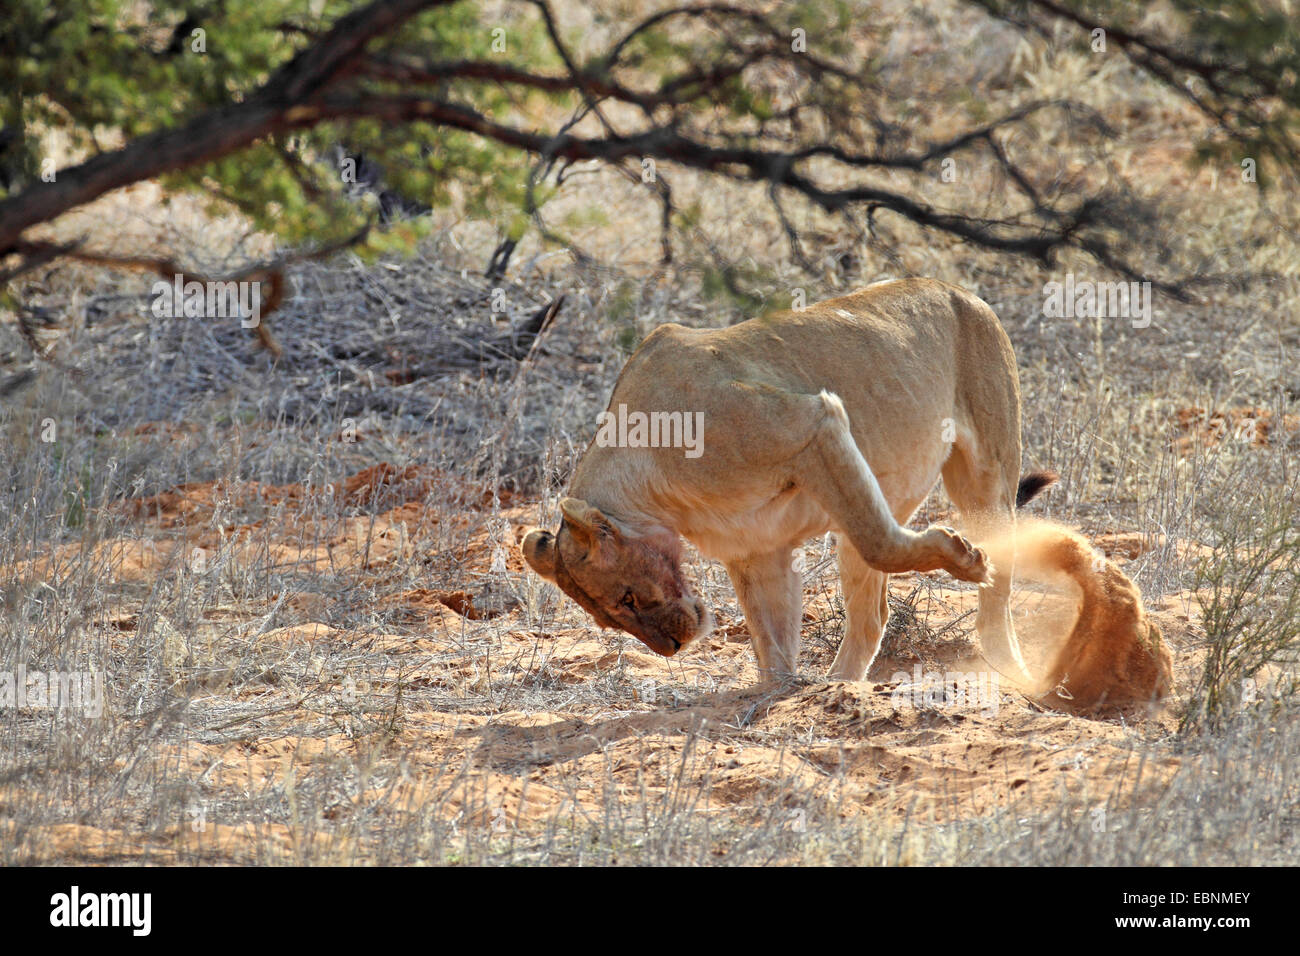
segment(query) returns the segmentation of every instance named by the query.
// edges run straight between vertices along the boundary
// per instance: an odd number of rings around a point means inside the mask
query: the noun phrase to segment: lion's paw
[[[993,583],[994,567],[987,554],[953,529],[946,527],[932,529],[942,536],[948,559],[945,569],[956,578],[975,583],[981,586],[989,586]]]

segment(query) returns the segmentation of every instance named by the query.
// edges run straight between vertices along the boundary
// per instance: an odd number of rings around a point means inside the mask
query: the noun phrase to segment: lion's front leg
[[[838,398],[823,392],[820,397],[828,411],[812,438],[793,462],[796,483],[825,510],[832,522],[869,566],[886,573],[942,569],[959,579],[987,586],[993,582],[993,568],[984,552],[951,529],[933,526],[918,534],[898,524],[872,470],[853,440],[846,412]]]
[[[796,673],[800,639],[800,625],[802,617],[802,579],[793,566],[793,548],[785,547],[772,552],[726,563],[726,567],[743,610],[762,678],[775,679]]]
[[[846,540],[837,543],[842,596],[847,613],[844,635],[828,675],[833,680],[856,681],[864,680],[878,652],[889,616],[888,597],[888,576],[866,564]]]

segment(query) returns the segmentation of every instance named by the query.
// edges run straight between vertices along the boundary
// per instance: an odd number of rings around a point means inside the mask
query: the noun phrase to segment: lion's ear
[[[535,528],[525,536],[521,545],[521,550],[526,561],[539,575],[553,582],[556,580],[556,566],[555,537],[549,532]]]
[[[559,504],[565,523],[575,538],[589,550],[602,537],[617,541],[621,538],[621,534],[615,525],[601,511],[581,500],[573,498],[563,498]]]

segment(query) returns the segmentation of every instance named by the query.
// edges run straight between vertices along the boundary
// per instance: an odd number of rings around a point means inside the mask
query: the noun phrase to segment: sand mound
[[[1078,602],[1073,624],[1052,656],[1044,678],[1032,696],[1053,707],[1077,712],[1096,713],[1152,704],[1168,695],[1173,689],[1172,655],[1158,626],[1146,615],[1138,588],[1120,569],[1082,536],[1066,528],[1042,521],[1020,520],[1015,539],[1017,577],[1069,588]],[[994,542],[989,546],[996,562],[1000,550],[1006,560],[1007,542]]]

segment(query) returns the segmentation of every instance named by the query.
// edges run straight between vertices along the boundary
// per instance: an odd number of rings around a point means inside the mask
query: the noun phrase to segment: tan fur
[[[725,565],[743,607],[759,666],[771,674],[791,673],[796,667],[802,594],[792,550],[815,534],[837,532],[848,625],[830,675],[860,681],[876,655],[887,616],[886,585],[888,573],[938,569],[982,585],[977,627],[984,650],[1003,672],[1027,679],[1007,605],[1012,567],[993,569],[983,552],[949,529],[934,527],[915,533],[904,526],[941,475],[971,534],[986,535],[1013,524],[1020,459],[1020,392],[1012,347],[992,310],[973,294],[936,280],[910,279],[883,283],[797,311],[747,321],[725,329],[694,330],[670,323],[655,330],[632,356],[615,386],[609,409],[703,412],[703,454],[691,459],[678,448],[589,446],[573,475],[559,533],[530,532],[522,548],[530,565],[578,600],[604,625],[624,628],[661,653],[671,654],[707,629],[709,617],[681,574],[676,546],[679,534]]]

